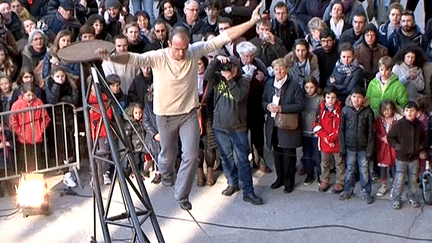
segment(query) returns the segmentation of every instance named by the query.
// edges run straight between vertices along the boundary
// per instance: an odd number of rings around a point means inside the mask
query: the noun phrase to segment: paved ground
[[[432,241],[432,232],[430,228],[432,221],[432,207],[424,205],[417,209],[413,209],[405,202],[401,210],[393,210],[388,196],[377,200],[369,206],[363,201],[357,188],[357,196],[346,202],[339,201],[336,194],[318,192],[316,182],[308,187],[303,185],[304,176],[297,176],[297,186],[292,194],[284,194],[281,189],[272,190],[268,187],[275,179],[275,174],[254,173],[255,192],[264,199],[265,205],[255,206],[242,201],[241,191],[230,197],[221,196],[221,192],[226,186],[226,179],[220,173],[217,182],[213,187],[193,187],[191,198],[193,206],[191,213],[200,223],[206,233],[199,228],[186,211],[181,210],[173,197],[172,188],[153,184],[147,179],[145,183],[166,242],[285,242],[421,242]],[[62,190],[61,176],[53,177],[51,181],[51,214],[47,216],[31,216],[24,219],[20,213],[0,218],[0,242],[89,242],[93,233],[93,202],[88,184],[89,174],[86,167],[81,169],[84,189],[74,189],[82,196],[73,196],[63,195]],[[110,226],[111,235],[114,242],[130,242],[131,231],[121,228]],[[15,198],[6,196],[0,199],[0,214],[5,215],[13,212]],[[123,206],[118,186],[116,185],[111,213],[116,214],[122,212]],[[157,242],[149,221],[142,226],[152,242]],[[97,242],[103,242],[99,224],[97,224]],[[376,183],[373,187],[373,192],[377,192],[378,186]],[[106,196],[108,188],[104,187]]]

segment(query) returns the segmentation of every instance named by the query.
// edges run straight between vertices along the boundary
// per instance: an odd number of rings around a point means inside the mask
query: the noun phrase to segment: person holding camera
[[[257,36],[249,41],[254,44],[257,48],[256,53],[256,57],[262,60],[266,67],[270,66],[273,60],[285,56],[288,52],[284,45],[283,41],[278,37],[272,33],[272,27],[270,21],[266,20],[267,19],[263,19],[256,23],[256,28]]]
[[[251,203],[255,205],[263,204],[263,200],[255,195],[253,186],[251,168],[248,159],[249,150],[247,124],[247,100],[249,88],[249,82],[247,78],[243,76],[240,70],[241,66],[240,62],[237,57],[233,56],[230,57],[218,56],[209,64],[205,73],[205,78],[214,88],[214,109],[213,126],[216,142],[221,155],[223,168],[226,177],[228,182],[228,187],[222,191],[222,195],[229,196],[240,190],[239,186],[239,182],[241,183],[243,192],[243,200]],[[237,161],[237,166],[234,162]]]

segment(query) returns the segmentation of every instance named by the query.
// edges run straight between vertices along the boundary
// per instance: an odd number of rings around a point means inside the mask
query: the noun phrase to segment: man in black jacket
[[[218,56],[209,65],[205,73],[205,78],[214,88],[214,111],[213,126],[216,142],[222,158],[223,169],[228,181],[228,187],[221,193],[226,196],[230,196],[239,190],[239,181],[241,182],[243,193],[243,200],[251,203],[255,205],[263,204],[263,200],[255,195],[252,180],[251,168],[248,159],[249,148],[247,126],[247,101],[249,86],[249,82],[247,78],[243,77],[240,70],[241,64],[237,57],[231,56],[230,58],[222,56]],[[234,164],[237,160],[237,166]]]
[[[302,37],[302,34],[298,26],[290,19],[290,14],[287,5],[283,2],[277,2],[274,8],[274,13],[275,17],[272,21],[272,27],[274,34],[282,40],[285,47],[288,52],[292,49],[295,39]]]
[[[407,198],[410,204],[414,207],[418,207],[420,206],[418,202],[415,198],[415,194],[417,187],[417,174],[419,167],[419,159],[426,159],[427,155],[425,151],[426,137],[421,123],[417,118],[418,105],[413,101],[409,101],[404,110],[404,118],[398,121],[388,134],[388,143],[396,149],[396,168],[395,181],[393,193],[393,209],[400,209],[401,205],[401,194],[405,181],[405,177],[408,176],[409,182]]]
[[[10,30],[16,41],[20,40],[23,36],[22,28],[22,23],[19,18],[17,14],[11,11],[11,7],[9,1],[5,0],[1,0],[0,3],[0,13],[2,14],[3,18],[3,24]]]
[[[326,87],[326,83],[328,79],[332,73],[336,63],[339,58],[338,47],[338,43],[336,39],[335,35],[332,30],[328,29],[323,29],[320,34],[321,38],[320,41],[322,46],[313,51],[316,56],[317,55],[320,74],[320,86],[322,89]]]

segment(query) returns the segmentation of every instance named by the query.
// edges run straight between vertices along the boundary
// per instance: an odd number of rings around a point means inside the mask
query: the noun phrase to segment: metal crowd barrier
[[[68,103],[59,103],[54,105],[48,104],[34,108],[28,108],[17,111],[0,112],[0,181],[17,178],[23,173],[43,173],[70,168],[75,172],[75,175],[80,186],[80,182],[77,171],[80,167],[80,154],[78,130],[77,108]],[[37,144],[35,136],[37,132],[34,126],[36,122],[41,122],[46,125],[45,115],[41,117],[42,121],[36,121],[35,114],[37,116],[46,111],[51,119],[45,128],[43,126],[43,141]],[[11,117],[24,119],[24,123],[17,127],[10,123]],[[31,142],[17,134],[24,134],[27,132],[31,132]]]

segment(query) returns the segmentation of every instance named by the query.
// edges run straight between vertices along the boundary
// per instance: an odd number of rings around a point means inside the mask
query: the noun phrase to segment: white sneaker
[[[66,172],[68,173],[64,174],[63,182],[67,187],[74,188],[77,186],[76,182],[75,182],[71,173],[72,172]]]
[[[110,172],[108,171],[104,173],[103,176],[104,181],[104,185],[109,185],[113,182],[112,181],[110,177]]]
[[[376,195],[378,197],[383,197],[388,191],[388,189],[386,185],[382,185],[379,189]]]

